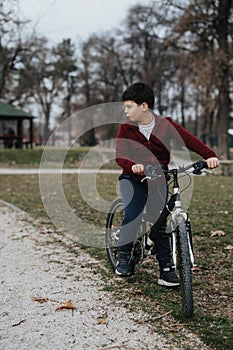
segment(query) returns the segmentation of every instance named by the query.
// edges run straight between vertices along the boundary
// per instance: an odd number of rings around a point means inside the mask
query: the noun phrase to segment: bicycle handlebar
[[[144,171],[146,178],[157,179],[155,178],[159,178],[164,175],[163,174],[167,175],[177,173],[184,173],[188,170],[192,168],[194,168],[195,169],[191,172],[196,175],[201,175],[204,168],[208,168],[207,162],[202,160],[182,167],[167,170],[162,168],[163,167],[159,164],[153,165],[146,165],[145,167],[145,171]]]

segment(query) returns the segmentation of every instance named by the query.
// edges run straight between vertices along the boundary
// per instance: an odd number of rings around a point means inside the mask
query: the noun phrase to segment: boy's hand
[[[209,169],[211,169],[215,168],[219,166],[219,162],[218,158],[214,157],[210,158],[209,157],[206,161]]]
[[[134,164],[131,169],[132,169],[132,172],[136,174],[144,174],[144,165],[142,164]]]

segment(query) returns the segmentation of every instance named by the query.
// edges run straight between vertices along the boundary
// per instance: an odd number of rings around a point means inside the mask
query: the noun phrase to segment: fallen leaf
[[[220,297],[226,300],[229,298],[227,295],[223,295]]]
[[[42,298],[34,296],[32,296],[32,300],[40,303],[44,303],[48,301],[48,298]]]
[[[200,267],[199,266],[195,266],[192,268],[192,272],[196,273],[200,272]]]
[[[225,247],[223,248],[227,250],[232,250],[233,248],[233,246],[231,245],[229,245]]]
[[[29,239],[33,241],[38,242],[38,239],[32,236],[30,236]]]
[[[107,323],[105,318],[101,317],[98,317],[97,320],[97,324],[106,324]]]
[[[54,311],[58,311],[62,310],[67,309],[75,310],[76,308],[73,304],[71,300],[69,300],[65,302],[62,302],[62,305],[60,307],[56,308],[56,310]]]
[[[225,236],[225,232],[221,230],[217,230],[215,231],[211,231],[211,237],[214,237],[219,236],[217,237]]]

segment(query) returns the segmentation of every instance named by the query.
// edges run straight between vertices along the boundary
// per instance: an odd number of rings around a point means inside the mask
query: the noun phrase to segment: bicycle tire
[[[192,276],[192,266],[190,256],[188,237],[188,233],[185,220],[181,217],[177,219],[177,252],[178,270],[181,283],[182,308],[185,317],[188,318],[192,317],[194,305],[193,304],[193,299]]]
[[[122,199],[118,199],[113,202],[113,203],[107,216],[106,227],[105,239],[107,256],[113,269],[115,270],[117,261],[117,250],[118,242],[119,236],[118,238],[119,231],[121,227],[124,214],[124,207]]]

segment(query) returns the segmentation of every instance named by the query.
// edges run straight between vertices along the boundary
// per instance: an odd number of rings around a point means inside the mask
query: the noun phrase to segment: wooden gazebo
[[[7,138],[15,141],[15,146],[16,144],[18,149],[23,147],[23,121],[28,119],[29,123],[29,137],[25,144],[29,145],[32,149],[33,145],[33,120],[35,117],[27,113],[8,104],[1,102],[0,103],[0,121],[16,121],[16,127],[15,134],[8,135],[6,134],[0,134],[0,139],[4,141],[5,142],[7,142]]]

